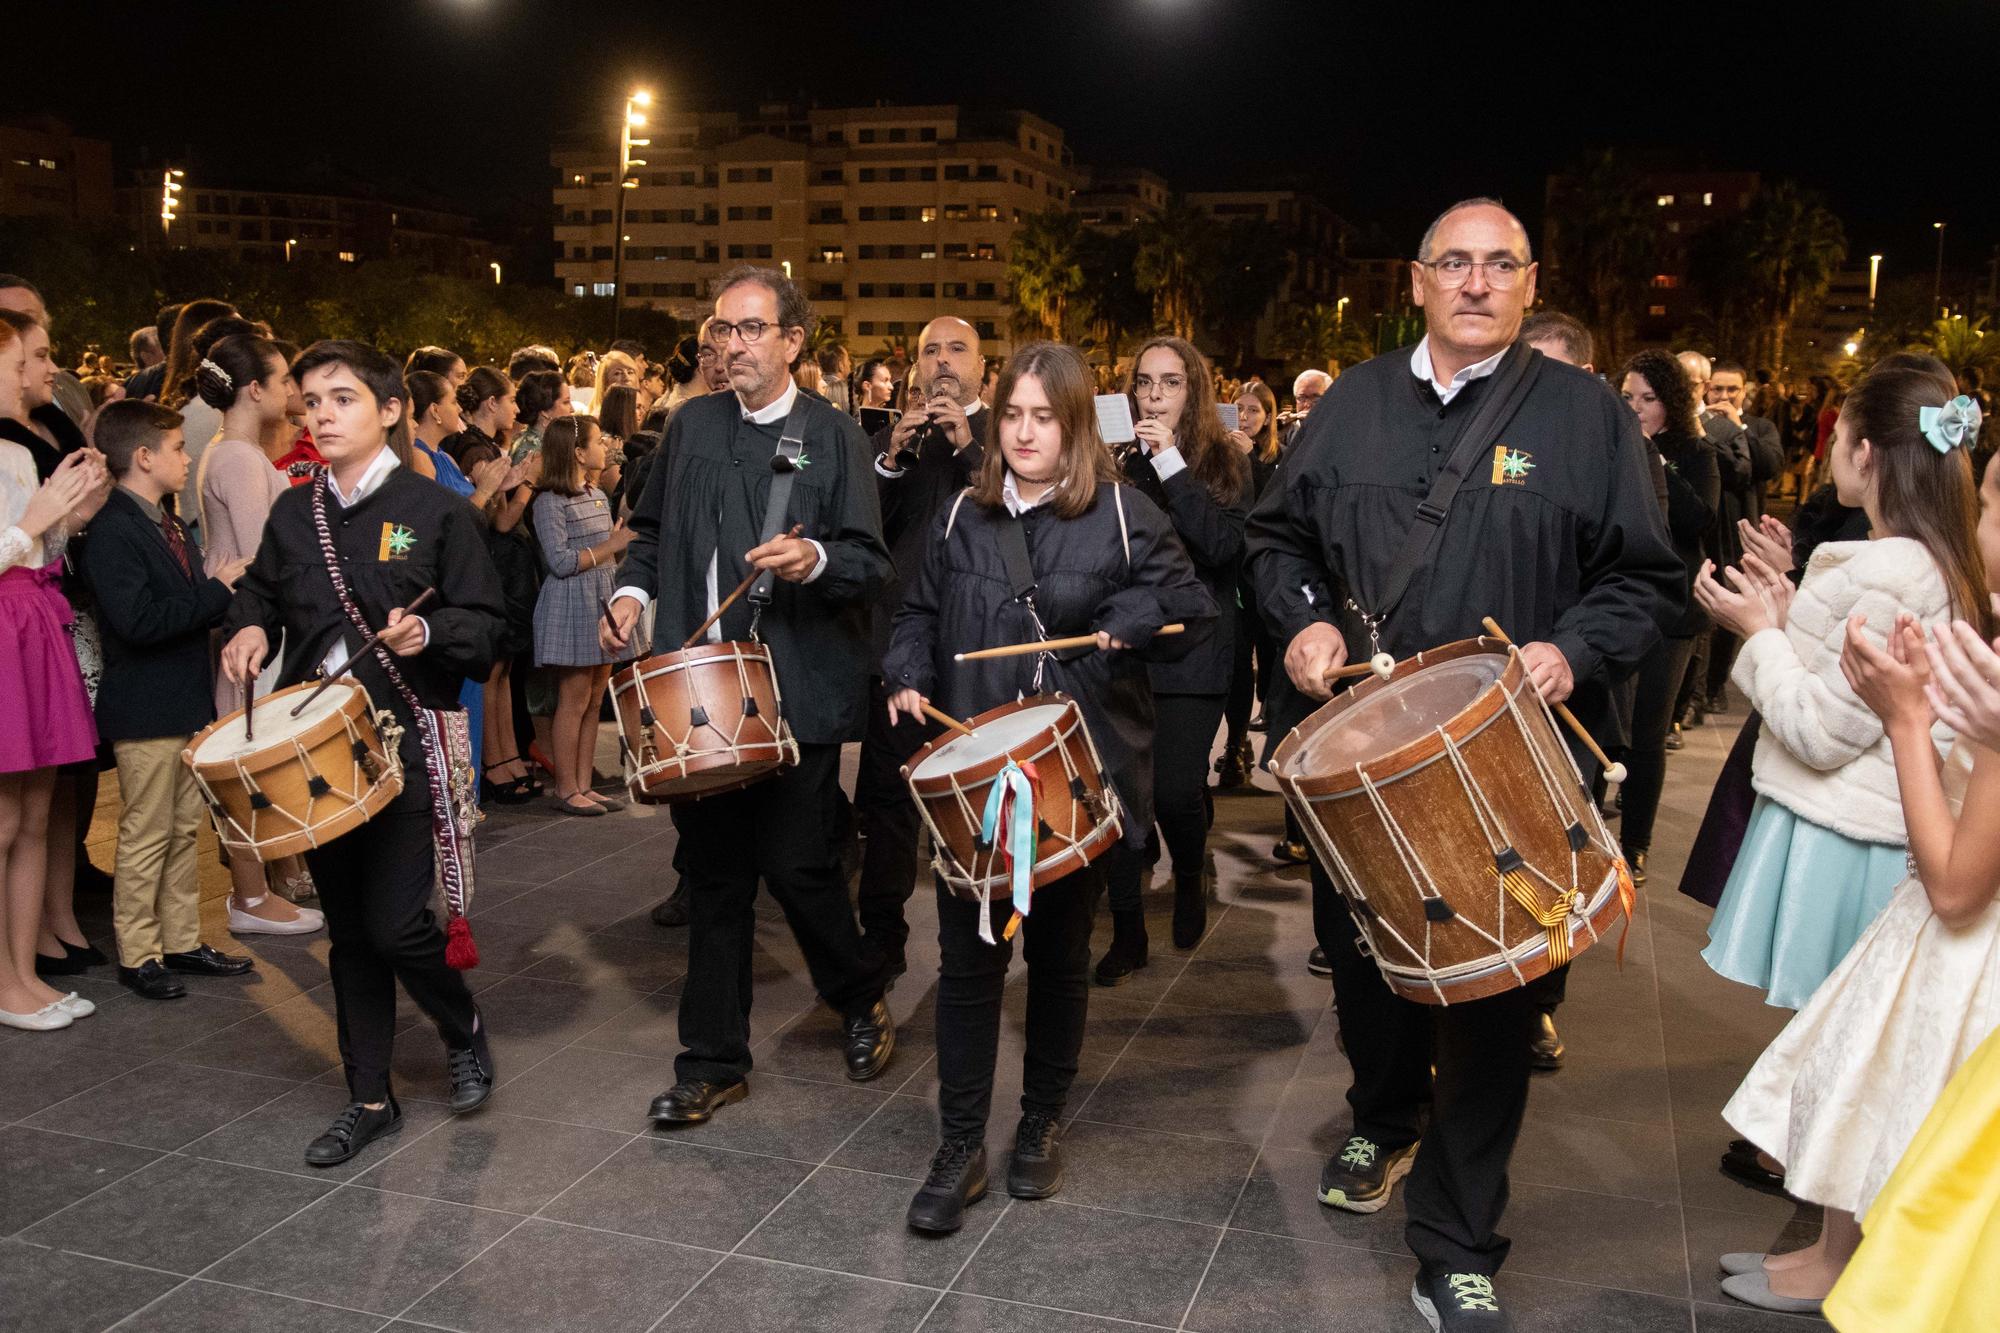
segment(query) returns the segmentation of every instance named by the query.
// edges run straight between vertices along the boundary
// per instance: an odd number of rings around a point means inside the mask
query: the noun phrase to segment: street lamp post
[[[1932,307],[1934,312],[1941,308],[1942,269],[1944,257],[1945,221],[1936,221],[1933,225],[1937,233],[1937,246],[1933,301]]]
[[[163,241],[170,238],[171,225],[175,221],[180,200],[176,197],[184,190],[184,171],[177,169],[166,169],[163,173],[161,211]]]
[[[490,261],[489,266],[493,275],[493,280],[495,285],[501,285],[502,279],[502,265],[497,261]]]
[[[288,238],[284,243],[284,257],[287,264],[291,262],[294,248],[297,244],[297,238]]]
[[[1870,256],[1868,307],[1872,317],[1877,297],[1879,272],[1883,258],[1882,254],[1877,253]]]
[[[633,167],[646,165],[645,160],[633,157],[632,149],[650,145],[650,138],[634,137],[633,130],[646,127],[646,116],[643,109],[652,105],[652,95],[644,89],[634,91],[626,100],[620,135],[620,161],[614,209],[614,235],[612,340],[619,338],[622,307],[622,272],[625,243],[624,228],[626,191],[636,188],[637,182],[629,175]]]
[[[1336,328],[1344,326],[1344,311],[1346,306],[1351,300],[1350,296],[1343,295],[1336,301]]]

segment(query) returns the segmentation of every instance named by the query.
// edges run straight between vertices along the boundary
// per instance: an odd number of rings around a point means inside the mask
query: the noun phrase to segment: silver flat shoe
[[[1721,1271],[1727,1275],[1734,1276],[1754,1272],[1762,1269],[1766,1254],[1759,1252],[1735,1252],[1723,1254],[1718,1261]]]
[[[1771,1288],[1768,1273],[1762,1270],[1761,1261],[1757,1271],[1739,1274],[1726,1278],[1721,1284],[1722,1292],[1736,1300],[1755,1307],[1781,1313],[1820,1315],[1823,1301],[1787,1297],[1774,1293]]]

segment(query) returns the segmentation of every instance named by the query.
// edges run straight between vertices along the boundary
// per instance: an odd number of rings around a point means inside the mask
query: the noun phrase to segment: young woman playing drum
[[[1090,375],[1079,355],[1067,346],[1037,342],[1015,352],[996,387],[994,435],[974,486],[948,506],[896,622],[885,670],[892,714],[917,715],[927,700],[962,718],[1029,695],[1060,691],[1078,702],[1123,807],[1125,838],[1140,841],[1152,824],[1152,745],[1155,717],[1146,660],[1183,651],[1194,633],[1152,639],[1162,626],[1179,620],[1193,630],[1218,614],[1165,516],[1140,494],[1122,485],[1095,426]],[[941,968],[937,1005],[942,1143],[907,1215],[916,1230],[951,1233],[986,1189],[985,1131],[993,1091],[1004,982],[1012,952],[1010,942],[982,943],[978,903],[959,898],[939,883]],[[1036,891],[1023,928],[1029,990],[1022,1110],[1006,1186],[1015,1197],[1046,1198],[1061,1185],[1057,1124],[1077,1068],[1087,1004],[1089,935],[1102,871],[1090,866]],[[1095,648],[955,663],[952,655],[986,646],[1094,632]],[[1024,550],[1033,590],[1017,598],[1008,565]]]

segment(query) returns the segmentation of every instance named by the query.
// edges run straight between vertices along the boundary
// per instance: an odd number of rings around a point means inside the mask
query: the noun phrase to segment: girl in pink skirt
[[[92,713],[67,626],[73,615],[56,582],[65,544],[107,497],[110,478],[95,451],[72,453],[44,483],[39,480],[31,454],[19,444],[0,440],[0,1025],[30,1030],[57,1030],[94,1011],[90,1002],[75,994],[59,994],[39,979],[33,966],[44,892],[47,828],[56,766],[92,758],[97,743]],[[24,344],[12,327],[0,321],[0,414],[10,413],[20,397],[25,366]]]

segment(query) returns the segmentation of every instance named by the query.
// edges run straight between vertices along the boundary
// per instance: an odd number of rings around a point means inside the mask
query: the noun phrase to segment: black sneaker
[[[495,1068],[483,1023],[476,1021],[470,1046],[447,1049],[450,1090],[448,1105],[452,1114],[462,1114],[478,1109],[491,1096],[496,1081]]]
[[[1501,1307],[1490,1275],[1470,1273],[1427,1275],[1420,1273],[1412,1287],[1412,1302],[1434,1333],[1510,1333],[1514,1325]]]
[[[650,913],[650,918],[654,924],[668,928],[685,927],[689,921],[689,891],[683,878],[669,897],[655,906]]]
[[[1355,1213],[1366,1214],[1378,1211],[1387,1204],[1394,1186],[1411,1168],[1418,1144],[1413,1143],[1397,1149],[1385,1150],[1373,1141],[1362,1136],[1352,1136],[1340,1153],[1330,1158],[1323,1170],[1317,1197],[1322,1204]]]
[[[945,1140],[934,1154],[927,1179],[912,1200],[907,1213],[907,1222],[912,1229],[933,1234],[949,1234],[961,1229],[965,1208],[985,1197],[987,1190],[987,1163],[983,1141],[964,1138]]]
[[[1012,1197],[1031,1200],[1051,1198],[1062,1187],[1063,1163],[1060,1146],[1061,1131],[1055,1118],[1038,1113],[1027,1113],[1020,1120],[1007,1174],[1007,1191]]]
[[[1331,978],[1332,970],[1330,962],[1323,948],[1316,945],[1309,953],[1306,964],[1308,972],[1312,975]]]
[[[392,1095],[381,1108],[371,1109],[359,1102],[352,1103],[336,1118],[326,1131],[312,1142],[305,1151],[305,1162],[316,1167],[328,1167],[347,1162],[372,1140],[399,1132],[403,1124],[399,1106]]]

